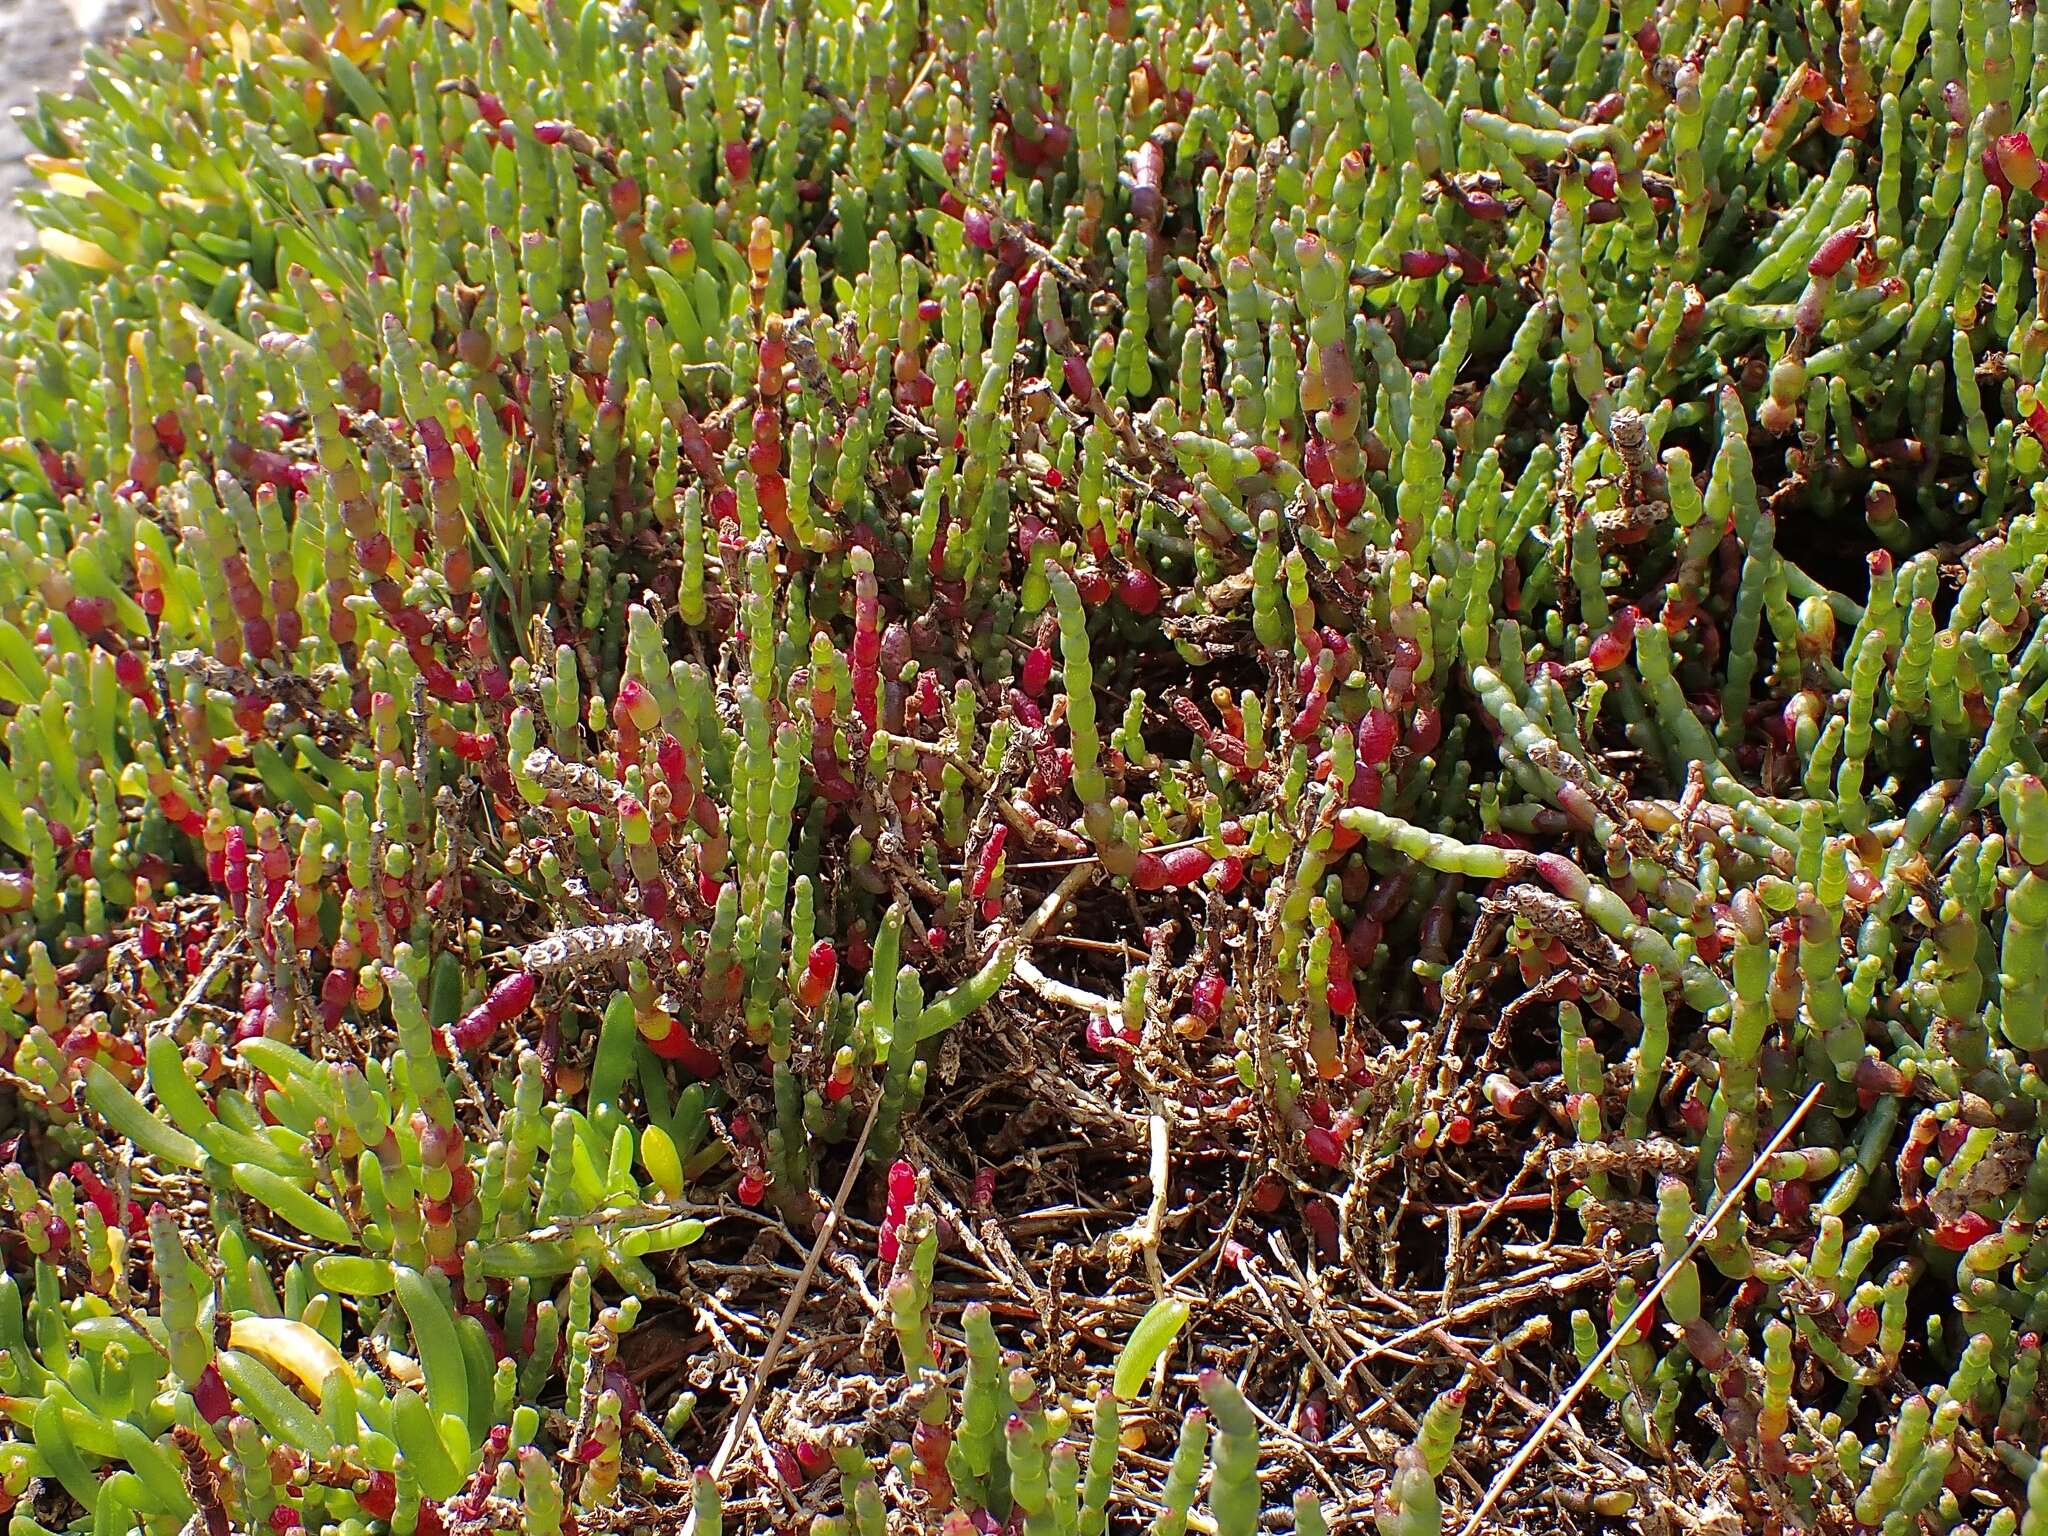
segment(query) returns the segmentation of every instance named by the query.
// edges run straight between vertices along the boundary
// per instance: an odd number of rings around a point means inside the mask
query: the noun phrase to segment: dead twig
[[[1697,1224],[1685,1247],[1675,1258],[1668,1257],[1654,1282],[1647,1288],[1628,1316],[1611,1330],[1605,1343],[1495,1478],[1459,1532],[1459,1536],[1477,1536],[1485,1518],[1517,1475],[1526,1467],[1625,1339],[1633,1337],[1639,1324],[1648,1316],[1681,1268],[1701,1246],[1707,1236],[1745,1197],[1769,1159],[1787,1143],[1828,1085],[1816,1082],[1738,1180],[1726,1191],[1708,1216]]]
[[[848,1165],[799,1275],[770,1334],[746,1391],[707,1470],[714,1479],[722,1473],[750,1420],[827,1249],[833,1239],[862,1170],[865,1150],[881,1108],[880,1096],[873,1101],[850,1153]],[[685,1531],[695,1533],[695,1510]]]

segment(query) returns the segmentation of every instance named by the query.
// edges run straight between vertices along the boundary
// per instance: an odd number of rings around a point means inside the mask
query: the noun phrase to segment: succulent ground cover
[[[2048,647],[2041,379],[2048,362],[2048,15],[1983,0],[1481,0],[1450,10],[1384,0],[892,0],[889,5],[161,0],[153,27],[31,115],[40,253],[0,302],[0,901],[9,1129],[0,1310],[0,1484],[13,1532],[783,1532],[1724,1531],[2048,1533],[2040,1337],[2048,1322]]]

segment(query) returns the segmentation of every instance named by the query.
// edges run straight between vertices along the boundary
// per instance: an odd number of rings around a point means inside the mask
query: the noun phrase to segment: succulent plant
[[[1050,1536],[1362,1527],[1397,1536],[1724,1511],[1744,1529],[2048,1533],[2040,1335],[2048,1324],[2048,401],[2047,16],[1986,0],[1778,3],[1011,0],[737,8],[716,0],[158,0],[154,23],[27,114],[39,244],[0,305],[1,1022],[15,1136],[0,1178],[0,1493],[15,1531],[556,1532],[657,1527]],[[1546,1405],[1575,1377],[1593,1460],[1548,1458]],[[1061,1236],[1030,1213],[1062,1157]]]

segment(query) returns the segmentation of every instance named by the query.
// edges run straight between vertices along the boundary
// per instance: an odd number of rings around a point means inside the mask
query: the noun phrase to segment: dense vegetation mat
[[[0,303],[0,834],[10,1151],[0,1173],[0,1480],[15,1532],[967,1532],[1564,1531],[2048,1533],[2040,1336],[2048,1321],[2048,653],[2045,483],[2048,13],[1989,0],[1478,0],[1450,12],[1385,0],[919,0],[689,9],[667,0],[159,0],[155,26],[31,116],[40,254]]]

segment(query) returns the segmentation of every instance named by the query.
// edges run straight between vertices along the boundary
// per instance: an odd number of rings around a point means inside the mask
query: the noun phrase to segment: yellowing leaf
[[[337,1347],[320,1332],[302,1322],[288,1318],[248,1317],[235,1320],[230,1326],[229,1345],[259,1356],[296,1379],[318,1403],[327,1378],[337,1369],[346,1369],[346,1362]]]
[[[120,260],[95,243],[56,229],[44,229],[38,233],[38,244],[48,253],[89,269],[105,272],[119,271],[122,265]]]
[[[650,1177],[666,1199],[673,1201],[680,1199],[685,1187],[681,1162],[677,1147],[668,1133],[659,1125],[649,1125],[642,1131],[640,1143],[641,1160]]]
[[[84,176],[68,171],[53,171],[47,178],[51,190],[72,197],[87,198],[98,194],[100,190],[95,182]]]
[[[377,53],[382,40],[374,34],[359,32],[344,25],[338,27],[333,35],[327,39],[327,45],[331,50],[341,53],[354,63],[361,65]]]
[[[31,154],[24,157],[24,162],[33,174],[46,178],[62,174],[83,175],[84,165],[74,160],[38,154]]]

